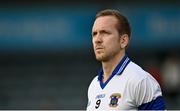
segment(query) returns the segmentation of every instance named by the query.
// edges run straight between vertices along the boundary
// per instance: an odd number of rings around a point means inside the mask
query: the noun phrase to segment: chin
[[[99,61],[107,61],[107,58],[103,56],[96,56],[96,59]]]
[[[100,61],[104,61],[103,60],[102,58],[97,58],[96,56],[96,60]]]
[[[99,55],[100,56],[96,55],[96,59],[99,61],[102,61],[103,59],[103,57]]]

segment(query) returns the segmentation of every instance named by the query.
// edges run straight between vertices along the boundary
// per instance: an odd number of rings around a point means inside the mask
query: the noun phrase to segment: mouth
[[[100,47],[96,47],[95,50],[102,50],[104,48]]]
[[[100,53],[103,52],[104,48],[102,47],[96,47],[95,49],[96,53]]]

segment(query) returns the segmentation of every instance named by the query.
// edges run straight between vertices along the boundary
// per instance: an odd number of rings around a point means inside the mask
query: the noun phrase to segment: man
[[[161,89],[157,82],[150,74],[146,72],[141,68],[129,59],[125,51],[130,39],[131,32],[129,24],[126,18],[122,15],[116,10],[107,9],[97,13],[95,21],[92,30],[92,41],[96,59],[102,63],[102,67],[99,72],[99,75],[94,78],[91,83],[88,90],[88,98],[89,102],[88,103],[87,110],[145,110],[161,110],[165,109],[164,101],[163,101]]]

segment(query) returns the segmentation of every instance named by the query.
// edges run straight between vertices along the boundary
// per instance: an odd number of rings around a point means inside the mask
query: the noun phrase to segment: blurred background
[[[90,83],[94,76],[96,76],[101,64],[95,60],[91,42],[91,29],[96,12],[102,9],[109,8],[116,8],[128,18],[132,28],[132,33],[131,42],[129,47],[127,53],[131,59],[153,75],[161,85],[167,109],[180,109],[180,80],[180,27],[180,11],[179,2],[174,0],[156,1],[148,1],[144,2],[143,0],[133,2],[130,0],[125,1],[121,0],[108,1],[100,0],[78,0],[72,1],[62,0],[58,1],[48,0],[30,0],[24,1],[12,0],[1,0],[0,3],[0,109],[85,109],[87,102],[87,91]]]

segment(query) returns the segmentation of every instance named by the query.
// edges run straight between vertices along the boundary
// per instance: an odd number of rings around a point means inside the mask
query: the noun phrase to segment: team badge
[[[111,101],[110,99],[110,103],[109,106],[112,107],[117,107],[118,105],[118,101],[120,97],[121,99],[121,94],[119,93],[113,93],[110,97]]]

